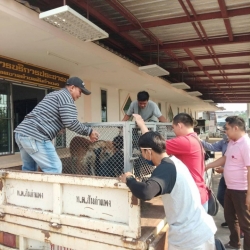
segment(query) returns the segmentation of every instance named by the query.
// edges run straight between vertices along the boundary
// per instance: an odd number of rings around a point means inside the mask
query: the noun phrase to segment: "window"
[[[169,108],[168,114],[168,118],[169,122],[172,122],[173,120],[173,112],[171,106]]]
[[[123,109],[124,114],[126,114],[128,109],[129,109],[130,105],[132,102],[131,98],[129,97],[131,96],[128,96],[124,106]],[[134,120],[133,119],[133,116],[131,116],[129,120],[130,121]]]
[[[131,98],[130,97],[129,95],[127,99],[127,100],[123,108],[124,113],[126,114],[127,110],[129,109],[130,105],[132,102]]]
[[[158,106],[161,112],[161,103],[159,101]]]
[[[107,91],[105,90],[101,90],[101,114],[102,122],[107,122]]]

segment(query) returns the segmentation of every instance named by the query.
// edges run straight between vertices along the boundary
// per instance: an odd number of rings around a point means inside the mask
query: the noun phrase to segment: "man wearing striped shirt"
[[[29,114],[25,116],[24,120],[19,124],[15,130],[15,139],[20,151],[21,156],[23,163],[22,170],[27,171],[36,171],[38,165],[43,172],[56,173],[62,173],[62,164],[51,141],[55,138],[59,131],[64,128],[67,128],[79,134],[88,136],[92,142],[97,141],[99,136],[97,132],[89,127],[78,121],[77,116],[77,110],[74,103],[81,95],[81,93],[88,95],[92,93],[86,89],[82,80],[77,77],[72,77],[67,80],[65,88],[61,90],[53,92],[45,96],[45,97]]]

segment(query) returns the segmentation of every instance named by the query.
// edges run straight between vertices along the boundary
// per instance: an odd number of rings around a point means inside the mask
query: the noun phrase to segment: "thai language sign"
[[[63,88],[66,82],[69,77],[69,75],[37,66],[19,61],[9,58],[0,55],[0,78],[2,78],[30,84],[35,85],[41,85],[45,86],[49,88]]]
[[[62,201],[68,201],[63,203],[62,210],[64,214],[74,215],[77,216],[103,220],[128,224],[129,220],[129,210],[131,201],[128,197],[129,194],[127,190],[114,188],[115,189],[86,186],[70,185],[65,184],[63,186]],[[98,183],[98,178],[95,182]]]
[[[6,196],[6,203],[9,205],[13,205],[19,207],[42,210],[47,211],[53,211],[53,183],[41,182],[30,181],[22,180],[7,179],[5,184],[6,184],[5,194]]]

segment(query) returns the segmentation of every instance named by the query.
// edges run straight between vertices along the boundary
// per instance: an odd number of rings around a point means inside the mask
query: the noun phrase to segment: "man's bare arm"
[[[210,163],[206,165],[206,170],[210,168],[216,168],[214,167],[224,166],[226,160],[226,156],[222,156],[221,158],[217,159],[217,160]]]
[[[131,116],[130,116],[126,114],[125,113],[124,119],[123,117],[122,121],[128,121],[129,120]]]
[[[143,134],[147,132],[148,132],[148,128],[146,126],[144,121],[141,116],[137,114],[133,114],[133,118],[134,117],[136,122],[138,126],[141,130],[142,134]]]
[[[167,120],[163,115],[159,117],[158,116],[159,122],[167,122]]]

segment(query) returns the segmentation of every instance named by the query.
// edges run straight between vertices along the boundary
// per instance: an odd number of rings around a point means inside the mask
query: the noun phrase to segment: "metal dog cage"
[[[141,135],[141,131],[134,122],[119,122],[115,123],[107,122],[105,123],[91,123],[87,124],[100,133],[99,141],[93,143],[89,141],[88,137],[79,135],[67,129],[66,130],[64,136],[56,137],[58,138],[54,141],[60,145],[64,144],[66,146],[64,147],[57,148],[57,152],[62,161],[63,167],[63,173],[68,174],[90,175],[95,176],[117,177],[124,172],[131,171],[138,179],[143,180],[151,174],[154,168],[146,163],[143,159],[138,145],[138,141]],[[158,131],[165,139],[169,139],[175,136],[171,123],[159,123],[147,122],[146,125],[150,131]],[[63,138],[64,142],[60,143],[60,138]]]

